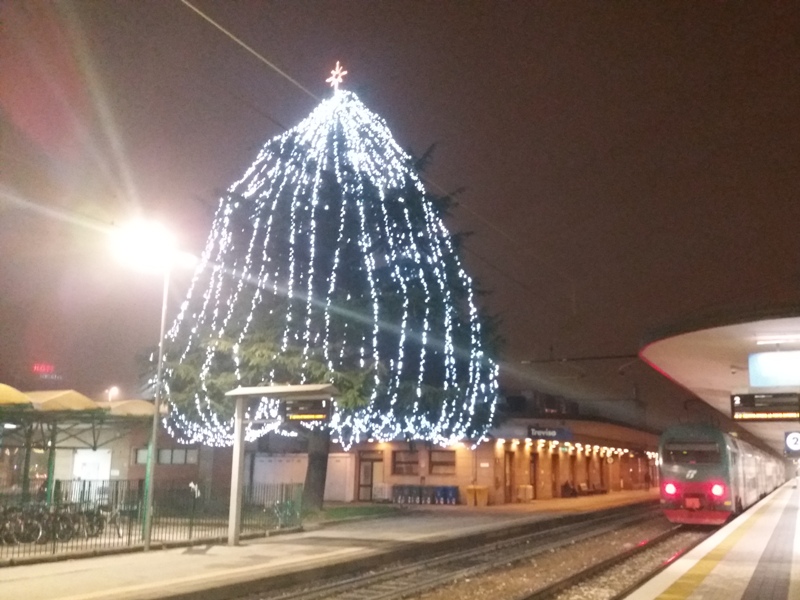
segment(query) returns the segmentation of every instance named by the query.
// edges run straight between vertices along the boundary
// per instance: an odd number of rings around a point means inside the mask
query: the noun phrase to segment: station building
[[[364,442],[347,449],[331,443],[325,497],[330,502],[392,502],[415,504],[495,505],[644,488],[657,484],[657,435],[624,425],[550,411],[545,413],[507,417],[479,443],[461,443],[444,448],[422,441]],[[27,442],[22,429],[7,430],[0,443],[0,495],[11,494],[23,484],[23,472],[27,466],[29,492],[40,490],[49,470],[57,481],[116,481],[140,483],[144,480],[152,415],[142,414],[123,419],[108,419],[106,407],[93,409],[104,417],[99,420],[81,418],[67,427],[48,420],[32,429]],[[159,434],[155,485],[159,488],[198,485],[205,489],[228,490],[231,479],[231,449],[180,445],[163,431]],[[246,445],[244,485],[303,484],[308,458],[303,440],[271,434]],[[56,436],[53,457],[50,451],[52,436]]]
[[[365,442],[355,445],[347,453],[333,444],[329,458],[325,497],[327,501],[350,502],[384,502],[484,505],[534,501],[576,495],[606,493],[657,486],[657,434],[639,431],[628,426],[592,420],[545,418],[517,418],[506,420],[477,445],[461,443],[445,448],[419,441]],[[277,436],[267,436],[247,449],[245,463],[245,481],[254,484],[303,482],[307,463],[305,454]]]

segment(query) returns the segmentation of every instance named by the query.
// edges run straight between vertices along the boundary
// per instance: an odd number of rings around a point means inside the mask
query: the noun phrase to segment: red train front
[[[784,464],[779,457],[772,456],[747,443],[710,426],[694,424],[672,427],[663,433],[660,441],[661,506],[668,520],[675,523],[714,525],[722,524],[734,514],[738,514],[768,494],[785,481]]]
[[[661,505],[667,519],[675,523],[680,523],[710,525],[718,525],[723,523],[732,515],[733,507],[728,486],[722,481],[682,481],[667,478],[662,480],[661,493]]]
[[[728,436],[710,426],[689,425],[672,427],[662,434],[660,445],[661,495],[661,506],[667,519],[675,523],[718,525],[726,522],[736,508],[736,502],[731,484],[731,454],[728,447]]]

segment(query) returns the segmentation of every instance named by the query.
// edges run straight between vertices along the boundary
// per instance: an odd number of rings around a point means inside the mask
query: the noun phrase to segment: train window
[[[697,442],[677,443],[665,443],[663,462],[670,464],[690,464],[717,463],[721,461],[721,457],[719,446],[713,442]]]

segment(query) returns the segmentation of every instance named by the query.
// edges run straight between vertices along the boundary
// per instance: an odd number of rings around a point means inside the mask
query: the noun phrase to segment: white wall
[[[263,453],[256,453],[251,455],[254,462],[252,484],[256,485],[271,484],[304,484],[307,467],[307,454],[290,454],[274,455]],[[344,453],[331,453],[328,458],[328,467],[324,499],[328,501],[351,502],[354,498],[355,456]],[[247,463],[246,469],[250,468]]]
[[[324,496],[325,501],[348,502],[352,502],[355,498],[355,455],[344,453],[330,453],[328,459],[328,466]]]

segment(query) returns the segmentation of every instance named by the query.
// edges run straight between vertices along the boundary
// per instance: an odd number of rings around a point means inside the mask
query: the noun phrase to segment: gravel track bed
[[[666,561],[677,553],[693,546],[707,536],[709,532],[688,531],[680,533],[651,549],[638,554],[621,564],[600,575],[575,586],[557,595],[553,596],[551,600],[610,600],[638,583],[645,574],[653,572],[663,566]]]
[[[409,597],[419,600],[451,600],[455,598],[466,600],[508,600],[520,597],[560,580],[567,574],[586,568],[654,537],[673,526],[662,517],[657,517],[645,523],[624,527],[614,532],[572,544],[556,550],[548,551],[522,563],[511,565],[506,569],[473,578],[463,579],[423,594]],[[578,598],[591,598],[585,595]]]

